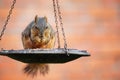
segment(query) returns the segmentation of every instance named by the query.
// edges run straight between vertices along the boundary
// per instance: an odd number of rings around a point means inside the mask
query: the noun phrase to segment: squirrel
[[[39,17],[36,15],[34,20],[28,25],[22,33],[22,41],[24,49],[34,49],[38,48],[45,49],[52,49],[54,47],[55,39],[55,33],[53,29],[49,23],[48,22],[47,17]],[[49,71],[49,66],[48,64],[34,63],[29,63],[31,64],[27,64],[23,70],[25,74],[26,73],[28,75],[30,75],[34,77],[36,74],[37,76],[38,70],[42,76],[43,75],[44,75],[48,73]]]

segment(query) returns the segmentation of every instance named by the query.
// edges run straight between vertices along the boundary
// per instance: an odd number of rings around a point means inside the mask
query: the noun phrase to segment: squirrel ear
[[[45,21],[47,22],[47,18],[48,17],[44,16]]]
[[[37,14],[35,17],[35,22],[37,25],[38,18]]]

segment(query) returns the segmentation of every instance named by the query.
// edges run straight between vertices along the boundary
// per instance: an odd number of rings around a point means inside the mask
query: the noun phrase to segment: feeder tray
[[[7,56],[13,59],[26,63],[63,63],[71,61],[83,56],[90,56],[90,54],[86,51],[74,49],[67,49],[67,45],[66,40],[64,29],[62,21],[62,18],[60,12],[61,14],[60,7],[58,1],[59,0],[55,1],[53,0],[54,14],[57,32],[58,46],[59,48],[60,46],[59,33],[58,24],[56,23],[60,23],[60,26],[62,31],[64,43],[64,48],[54,49],[34,49],[18,50],[2,50],[0,51],[0,55]],[[13,0],[13,2],[9,11],[9,15],[8,13],[7,18],[4,25],[2,30],[0,34],[0,39],[1,41],[3,34],[4,36],[4,32],[6,29],[6,27],[9,21],[10,17],[12,13],[12,11],[14,8],[14,6],[16,2],[16,0]],[[57,15],[59,16],[56,16]],[[65,50],[66,49],[68,50]]]
[[[74,60],[83,56],[90,56],[89,52],[88,54],[87,51],[82,51],[75,49],[67,49],[67,53],[65,49],[61,48],[59,49],[34,49],[18,50],[2,50],[0,51],[0,55],[7,56],[11,58],[19,61],[25,63],[64,63]]]

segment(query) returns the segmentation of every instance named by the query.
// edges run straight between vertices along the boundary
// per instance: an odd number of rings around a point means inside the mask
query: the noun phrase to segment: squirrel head
[[[45,17],[38,17],[36,14],[34,21],[33,20],[34,24],[32,25],[31,32],[31,37],[32,35],[33,39],[40,39],[38,40],[34,40],[37,41],[42,44],[44,44],[50,41],[50,39],[52,35],[51,36],[52,30],[52,28],[48,22],[47,19],[46,15]],[[35,37],[36,37],[38,38],[33,38]]]

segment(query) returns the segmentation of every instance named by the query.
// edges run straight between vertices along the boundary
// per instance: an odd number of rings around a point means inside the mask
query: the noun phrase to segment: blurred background
[[[49,74],[45,76],[40,76],[39,74],[36,78],[32,78],[24,74],[23,74],[22,70],[26,64],[16,61],[7,57],[0,56],[0,80],[120,80],[120,0],[59,0],[61,7],[62,14],[63,18],[64,27],[66,34],[68,46],[69,48],[73,48],[82,50],[86,50],[92,55],[89,57],[83,57],[78,59],[74,61],[63,64],[50,64],[50,70]],[[0,42],[0,48],[8,49],[23,49],[21,38],[21,33],[30,22],[34,19],[35,15],[41,16],[39,17],[45,16],[47,17],[49,22],[53,27],[56,31],[55,26],[53,8],[52,4],[52,0],[17,0],[17,2],[14,10],[6,30],[5,34]],[[0,0],[0,31],[1,31],[5,21],[8,14],[8,12],[12,3],[12,0]],[[62,34],[61,36],[61,43],[63,46]]]

